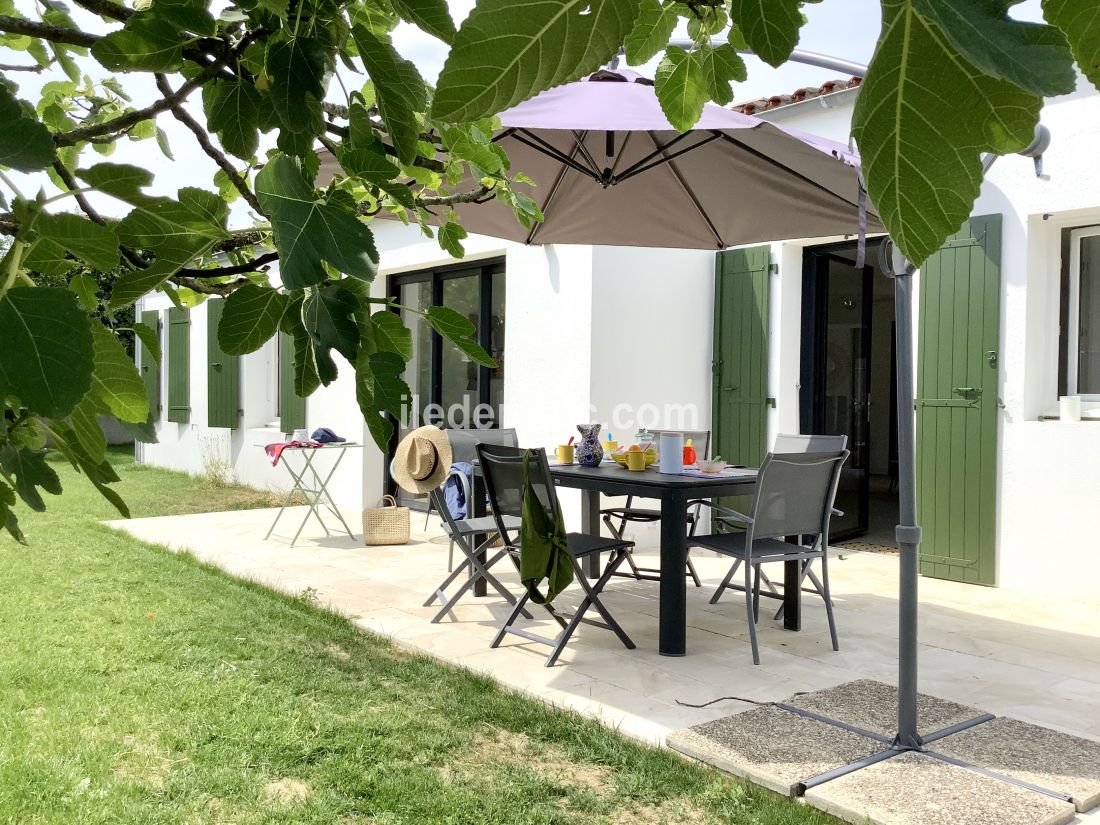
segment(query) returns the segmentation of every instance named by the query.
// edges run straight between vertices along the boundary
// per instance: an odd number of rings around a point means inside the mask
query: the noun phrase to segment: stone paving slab
[[[850,822],[878,825],[1043,825],[1061,825],[1072,821],[1075,815],[1075,805],[917,753],[908,753],[879,763],[811,789],[804,796],[808,803]]]
[[[892,738],[897,730],[897,713],[898,703],[896,686],[869,679],[859,679],[825,689],[794,696],[785,703],[809,711]],[[981,714],[981,710],[923,694],[918,694],[918,730],[925,735],[973,718]]]
[[[789,796],[795,796],[798,782],[884,749],[881,743],[774,706],[762,706],[745,712],[670,733],[665,741],[669,747],[691,757]]]
[[[930,744],[931,749],[1000,773],[1071,795],[1078,811],[1086,811],[1100,804],[1100,743],[1006,717],[1000,717]]]

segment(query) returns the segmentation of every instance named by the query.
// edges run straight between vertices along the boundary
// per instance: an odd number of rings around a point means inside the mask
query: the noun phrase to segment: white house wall
[[[216,469],[231,480],[259,488],[280,491],[290,488],[290,475],[281,467],[273,469],[262,445],[285,440],[276,415],[276,388],[277,340],[271,340],[257,352],[240,357],[242,426],[234,429],[207,427],[207,313],[205,303],[190,311],[189,403],[191,410],[188,424],[166,421],[168,348],[167,311],[171,305],[164,295],[148,295],[139,310],[157,310],[161,312],[163,356],[161,366],[162,411],[157,426],[158,443],[137,446],[141,462],[202,476]],[[336,354],[341,377],[329,388],[323,388],[306,402],[306,427],[310,430],[326,425],[349,440],[363,442],[365,429],[355,401],[351,367]],[[338,504],[358,509],[364,499],[364,469],[358,451],[351,452],[340,465],[329,488]],[[333,457],[326,455],[315,459],[319,468],[325,469]],[[369,441],[364,453],[377,452]],[[375,464],[379,476],[382,468],[379,459]],[[297,462],[301,459],[293,455],[289,460]]]
[[[625,421],[621,410],[653,405],[659,410],[695,405],[701,427],[709,426],[714,256],[711,252],[576,246],[529,247],[473,235],[466,241],[467,261],[504,256],[506,263],[506,322],[503,426],[516,427],[523,444],[552,447],[575,433],[574,425],[588,420],[606,423],[620,440],[628,440],[639,421]],[[1059,264],[1061,228],[1100,222],[1100,168],[1095,162],[1095,136],[1100,133],[1100,95],[1083,88],[1077,94],[1049,102],[1042,114],[1054,137],[1044,159],[1049,181],[1035,178],[1031,160],[1015,156],[999,159],[986,179],[974,214],[1003,214],[1001,390],[1004,408],[999,436],[998,515],[998,583],[1022,587],[1045,576],[1067,590],[1093,591],[1090,578],[1065,574],[1088,566],[1094,554],[1088,515],[1100,483],[1100,423],[1041,421],[1040,416],[1057,411]],[[206,429],[205,309],[192,311],[191,424],[160,423],[161,443],[141,449],[147,462],[201,473],[204,446],[221,445],[239,480],[269,488],[285,484],[285,474],[271,471],[257,445],[280,436],[251,410],[254,405],[270,408],[271,347],[242,359],[246,430]],[[769,392],[778,402],[769,415],[768,435],[798,431],[803,248],[837,239],[773,243],[769,335]],[[335,488],[340,501],[355,506],[374,504],[383,489],[383,459],[364,430],[355,402],[350,370],[341,363],[341,378],[307,403],[307,427],[327,426],[367,444],[359,461],[350,457]],[[383,266],[373,292],[384,296],[388,275],[455,263],[416,228],[377,221],[374,226]],[[814,101],[768,113],[768,117],[808,132],[846,141],[854,93],[844,92],[825,102]],[[577,525],[579,494],[564,490],[563,501],[571,527]],[[168,309],[163,296],[146,298],[143,308]]]
[[[592,398],[592,420],[604,423],[620,441],[627,441],[639,426],[709,429],[713,328],[714,252],[707,251],[605,247],[593,247],[591,386]]]
[[[1053,140],[1043,159],[1048,180],[1036,178],[1031,159],[1011,155],[998,159],[987,176],[972,214],[1003,214],[1000,376],[1000,395],[1004,405],[999,436],[997,501],[998,521],[998,584],[1014,587],[1036,586],[1094,594],[1096,583],[1071,571],[1087,568],[1095,553],[1088,514],[1100,484],[1100,423],[1039,420],[1041,415],[1057,414],[1060,271],[1060,232],[1066,227],[1100,223],[1100,170],[1095,162],[1096,135],[1100,133],[1100,96],[1082,81],[1076,94],[1046,101],[1041,121],[1051,129]],[[767,118],[827,137],[846,141],[854,93],[844,93],[825,107],[815,100],[766,114]],[[801,244],[780,244],[780,283],[801,261]],[[789,328],[780,334],[782,354],[796,346],[798,330]],[[786,405],[782,399],[790,383],[785,376],[778,386],[781,418]],[[790,358],[781,354],[782,375],[788,375]]]

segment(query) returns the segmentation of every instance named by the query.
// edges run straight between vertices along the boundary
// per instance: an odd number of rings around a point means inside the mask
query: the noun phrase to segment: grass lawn
[[[85,481],[57,462],[67,491],[44,515],[20,513],[30,548],[0,536],[0,806],[1,823],[411,823],[808,823],[834,822],[824,815],[624,738],[592,721],[504,691],[488,680],[400,650],[304,600],[286,597],[98,525],[114,513]],[[137,516],[271,505],[270,495],[242,488],[219,488],[182,475],[134,465],[128,454],[116,453],[123,495]]]

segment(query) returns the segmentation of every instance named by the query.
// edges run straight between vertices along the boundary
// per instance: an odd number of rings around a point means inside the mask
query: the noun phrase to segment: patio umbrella
[[[660,107],[651,81],[629,70],[606,70],[547,91],[500,114],[502,129],[493,139],[505,149],[513,167],[539,183],[527,190],[546,218],[529,229],[520,226],[510,208],[492,201],[455,207],[467,231],[530,244],[554,243],[714,249],[772,241],[885,231],[875,214],[867,209],[856,154],[841,144],[707,103],[694,128],[681,134],[668,121]],[[900,522],[898,536],[901,559],[899,650],[899,716],[895,749],[902,751],[922,747],[917,730],[917,599],[919,530],[915,521],[912,298],[912,267],[889,248],[882,263],[896,283]],[[323,159],[322,172],[336,170],[332,157]]]
[[[551,89],[500,114],[503,129],[493,138],[506,152],[513,167],[537,181],[537,187],[517,186],[537,202],[546,219],[528,229],[520,225],[507,205],[489,202],[456,207],[467,231],[529,244],[559,243],[714,249],[776,240],[855,233],[861,193],[856,156],[846,146],[708,103],[699,121],[688,132],[679,133],[669,123],[658,102],[652,81],[628,70],[603,70],[579,81]],[[884,230],[872,214],[868,231]]]

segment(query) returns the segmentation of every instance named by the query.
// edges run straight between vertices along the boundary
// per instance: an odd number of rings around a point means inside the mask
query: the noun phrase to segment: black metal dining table
[[[653,467],[643,471],[630,471],[616,464],[606,462],[596,467],[586,467],[578,464],[549,466],[556,486],[582,490],[582,532],[596,534],[600,532],[600,495],[631,496],[660,500],[659,653],[668,656],[686,655],[687,601],[687,577],[685,573],[689,524],[685,516],[690,500],[754,494],[756,483],[755,470],[742,470],[732,475],[701,476],[659,473]],[[784,562],[784,628],[799,631],[801,623],[801,587],[799,562]],[[591,556],[586,572],[593,578],[600,574],[600,558]]]

